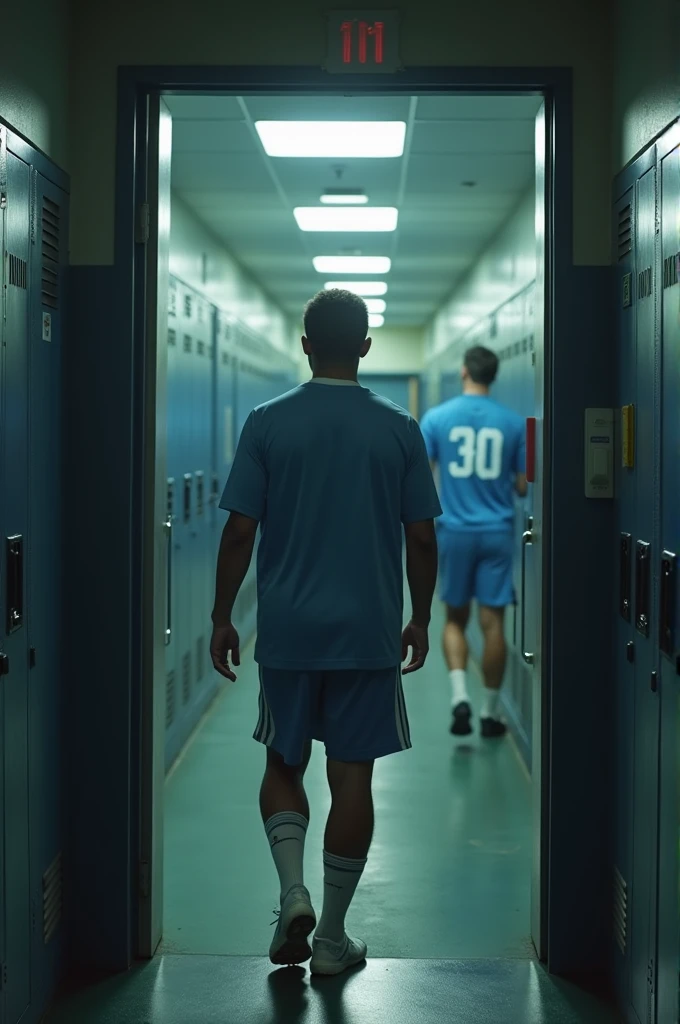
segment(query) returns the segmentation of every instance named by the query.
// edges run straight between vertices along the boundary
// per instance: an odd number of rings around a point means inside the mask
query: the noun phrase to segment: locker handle
[[[622,533],[620,537],[619,564],[619,611],[622,618],[630,623],[631,617],[631,546],[632,537],[630,533]]]
[[[196,497],[197,515],[200,516],[204,514],[204,475],[203,471],[196,471],[195,475],[196,483]]]
[[[191,519],[192,474],[189,473],[184,475],[183,506],[183,515],[184,523],[189,523]]]
[[[637,631],[646,637],[649,637],[649,624],[650,611],[649,607],[650,597],[650,542],[638,541],[636,547],[636,594],[635,623]]]
[[[166,620],[164,641],[167,647],[171,642],[172,634],[172,575],[173,553],[173,516],[169,513],[167,519],[164,524],[167,538],[166,589]]]
[[[11,634],[22,628],[24,615],[23,601],[24,597],[23,574],[23,535],[14,535],[6,538],[6,553],[7,557],[6,566],[6,601],[7,615],[6,630],[7,634]]]
[[[675,592],[677,555],[667,550],[662,553],[661,564],[660,601],[659,645],[662,652],[669,656],[673,655],[675,648]]]
[[[528,664],[533,664],[534,660],[534,654],[526,651],[525,631],[526,623],[526,551],[528,546],[533,544],[535,538],[532,529],[527,529],[522,536],[521,575],[521,626],[520,630],[521,650],[523,660]],[[531,526],[533,521],[530,518],[529,522]]]

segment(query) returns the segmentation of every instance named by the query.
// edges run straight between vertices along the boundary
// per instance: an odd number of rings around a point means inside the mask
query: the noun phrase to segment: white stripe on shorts
[[[395,684],[395,718],[399,742],[403,751],[410,748],[410,738],[407,721],[401,674],[401,667],[397,665]]]
[[[275,734],[275,728],[273,716],[269,707],[267,700],[262,678],[262,666],[258,666],[260,686],[259,704],[260,706],[260,715],[255,735],[263,743],[268,746],[272,744]]]

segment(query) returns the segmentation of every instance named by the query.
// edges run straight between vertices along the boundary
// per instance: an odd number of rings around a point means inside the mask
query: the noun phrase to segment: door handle
[[[169,514],[167,519],[163,525],[166,532],[167,539],[166,584],[166,620],[164,640],[166,646],[170,645],[172,634],[172,575],[173,553],[173,516]]]
[[[521,571],[521,601],[522,603],[520,636],[522,657],[526,664],[532,665],[534,661],[534,654],[526,650],[525,634],[526,620],[526,555],[527,547],[534,543],[534,534],[532,529],[527,529],[522,536]]]

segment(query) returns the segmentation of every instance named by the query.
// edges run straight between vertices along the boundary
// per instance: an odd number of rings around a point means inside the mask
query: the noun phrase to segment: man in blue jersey
[[[400,667],[410,648],[413,654],[404,674],[421,668],[427,655],[431,602],[436,582],[437,556],[434,520],[441,511],[419,425],[406,412],[357,383],[358,363],[370,349],[367,308],[361,298],[340,289],[319,293],[305,308],[302,344],[314,376],[310,381],[252,411],[245,424],[220,506],[232,513],[224,529],[218,561],[211,655],[215,668],[228,679],[236,679],[228,660],[239,666],[239,638],[231,622],[234,601],[250,564],[258,523],[262,532],[258,552],[258,631],[255,654],[260,680],[259,717],[254,738],[267,746],[267,763],[260,796],[261,813],[280,881],[281,911],[269,958],[278,965],[311,961],[312,973],[337,974],[366,958],[366,944],[345,934],[345,916],[364,868],[373,833],[372,775],[374,759],[411,747]],[[325,742],[332,805],[324,833],[324,907],[311,950],[308,938],[317,921],[303,877],[303,850],[310,811],[302,779],[310,757],[312,738]],[[402,539],[405,535],[412,618],[403,631]]]
[[[482,737],[491,738],[503,736],[507,728],[498,716],[498,702],[506,661],[504,629],[504,607],[514,602],[513,570],[514,492],[523,497],[528,489],[525,472],[525,420],[490,397],[490,390],[498,371],[498,359],[492,351],[477,345],[466,352],[462,372],[463,394],[426,412],[421,425],[431,463],[439,467],[440,497],[445,512],[437,524],[441,595],[446,605],[447,620],[444,628],[443,647],[452,686],[452,734],[462,736],[471,734],[471,709],[466,680],[468,648],[465,632],[469,620],[471,599],[476,598],[484,641],[482,664],[485,688],[480,720]]]

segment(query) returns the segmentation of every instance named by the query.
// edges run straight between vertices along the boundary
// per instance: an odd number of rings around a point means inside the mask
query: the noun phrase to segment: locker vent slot
[[[60,220],[60,208],[55,202],[44,196],[42,211],[42,305],[52,308],[58,308],[59,290]]]
[[[205,640],[204,635],[198,638],[196,645],[196,678],[197,682],[202,681],[205,671]]]
[[[182,662],[182,676],[183,698],[184,705],[189,702],[191,695],[191,656],[190,651],[184,654]]]
[[[172,725],[175,719],[176,702],[175,687],[175,670],[168,672],[166,679],[166,728],[169,729]]]
[[[187,294],[184,299],[184,311],[186,319],[191,319],[192,313],[192,299],[191,295]]]
[[[200,357],[205,354],[205,343],[201,340],[197,340],[197,353]]]
[[[621,261],[628,254],[632,251],[632,207],[630,204],[618,211],[618,260]]]
[[[627,885],[625,881],[617,868],[615,868],[614,875],[614,898],[613,902],[614,906],[613,910],[614,916],[614,938],[621,953],[625,955],[627,942],[627,923],[628,901]]]
[[[173,329],[168,329],[168,346],[176,346],[176,331]]]
[[[8,254],[9,258],[9,284],[22,289],[27,289],[27,262],[20,258],[12,254]]]
[[[671,287],[678,283],[678,254],[674,254],[664,259],[663,276],[663,285],[664,289]]]
[[[638,297],[641,299],[651,296],[652,292],[652,268],[649,267],[639,273],[638,278]]]
[[[189,354],[192,350],[192,338],[188,335],[184,335],[184,352]]]
[[[63,907],[63,881],[62,858],[61,852],[43,875],[42,885],[43,895],[43,938],[46,945],[54,935],[61,920]]]

